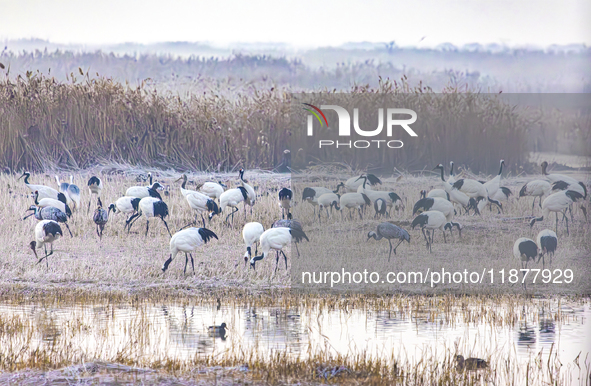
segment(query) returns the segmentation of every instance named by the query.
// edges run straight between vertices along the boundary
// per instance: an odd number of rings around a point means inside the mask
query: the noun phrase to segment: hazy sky
[[[0,0],[0,40],[20,38],[42,38],[58,43],[76,43],[97,44],[130,42],[149,43],[171,41],[205,41],[221,45],[240,42],[283,42],[298,47],[322,46],[364,41],[374,42],[395,41],[400,45],[432,46],[447,41],[457,45],[475,42],[514,45],[532,44],[539,45],[581,43],[591,45],[591,0],[458,0],[350,1],[338,0],[322,1],[242,0],[176,1],[150,0],[100,0],[96,1],[74,0]]]

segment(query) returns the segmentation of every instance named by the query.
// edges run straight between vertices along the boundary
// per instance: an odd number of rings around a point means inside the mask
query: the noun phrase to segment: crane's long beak
[[[24,174],[26,173],[24,173],[16,180],[19,180],[26,175]]]

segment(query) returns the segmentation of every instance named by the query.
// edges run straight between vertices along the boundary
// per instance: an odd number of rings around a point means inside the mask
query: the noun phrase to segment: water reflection
[[[230,306],[218,303],[208,306],[186,304],[140,305],[76,305],[54,308],[39,304],[20,305],[0,304],[0,317],[20,317],[25,323],[15,339],[29,340],[29,348],[73,345],[93,356],[111,358],[120,352],[164,358],[190,359],[197,355],[220,355],[224,353],[254,350],[269,355],[278,351],[302,357],[313,354],[316,349],[326,349],[339,354],[363,353],[390,358],[394,355],[412,360],[428,350],[438,356],[451,349],[469,355],[512,355],[526,359],[532,354],[556,345],[555,352],[570,362],[581,352],[586,356],[591,346],[586,322],[591,316],[590,303],[559,306],[542,305],[534,314],[523,309],[517,324],[497,324],[466,322],[461,316],[464,308],[443,315],[426,308],[403,314],[390,310],[299,308]],[[224,330],[211,333],[208,326],[220,326],[223,322],[228,326]],[[556,317],[558,310],[569,317]]]

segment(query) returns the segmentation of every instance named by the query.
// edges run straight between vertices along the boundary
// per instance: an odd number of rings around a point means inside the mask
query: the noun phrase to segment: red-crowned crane
[[[162,200],[161,196],[157,190],[163,188],[162,184],[156,182],[149,187],[143,186],[134,186],[127,189],[125,195],[126,196],[134,197],[142,199],[148,197],[156,198]]]
[[[291,228],[277,227],[279,228],[272,228],[265,231],[260,237],[260,242],[262,251],[262,255],[252,257],[250,261],[251,268],[255,269],[256,261],[260,260],[266,257],[271,249],[277,250],[276,264],[275,273],[278,269],[279,251],[284,256],[286,268],[287,270],[287,257],[283,251],[283,248],[291,242],[292,238],[297,242],[298,242],[304,239],[309,240],[306,234],[302,231],[297,229]]]
[[[505,163],[503,159],[501,159],[500,162],[500,167],[498,175],[496,176],[492,179],[486,182],[483,182],[483,184],[486,189],[488,193],[488,197],[493,198],[497,192],[500,187],[500,182],[502,174],[503,167]]]
[[[372,237],[377,241],[382,240],[380,239],[385,238],[388,240],[390,247],[389,252],[388,261],[390,261],[392,250],[396,255],[396,249],[402,242],[406,240],[410,245],[410,237],[409,233],[405,230],[391,223],[387,222],[382,222],[377,227],[376,232],[372,231],[368,232],[368,242]],[[391,240],[400,240],[398,244],[393,248]]]
[[[90,195],[88,207],[87,212],[90,210],[91,200],[92,202],[92,196],[95,195],[99,198],[101,197],[101,193],[103,188],[103,184],[101,179],[99,177],[95,176],[91,176],[91,178],[89,179],[87,184],[89,189]]]
[[[566,222],[567,235],[569,234],[568,225],[568,220],[566,216],[566,212],[572,203],[584,197],[580,193],[568,190],[570,191],[562,191],[549,195],[542,203],[542,216],[538,218],[533,218],[530,223],[531,228],[538,221],[543,221],[545,217],[549,217],[551,211],[556,213],[556,227],[555,231],[557,232],[558,222],[558,213],[561,212]]]
[[[125,196],[118,199],[114,204],[110,204],[109,208],[114,212],[115,214],[117,210],[122,213],[129,215],[124,226],[124,230],[129,227],[131,222],[140,215],[139,210],[139,203],[141,200],[140,198]]]
[[[54,199],[48,198],[39,199],[39,196],[36,190],[33,196],[35,204],[41,208],[48,207],[54,207],[65,213],[70,218],[72,214],[70,207],[66,203],[66,196],[62,193],[58,193],[58,200]]]
[[[466,210],[466,213],[469,213],[469,208],[474,208],[476,214],[480,214],[476,204],[476,200],[470,197],[466,194],[457,189],[454,189],[453,186],[444,179],[444,168],[443,164],[439,164],[433,169],[440,169],[442,183],[444,187],[445,192],[449,195],[449,201],[455,204],[459,205]]]
[[[291,213],[289,213],[287,219],[283,219],[277,220],[272,224],[271,228],[277,228],[282,227],[286,228],[295,229],[303,232],[303,227],[300,221],[293,219]],[[300,239],[296,239],[295,245],[296,247],[297,256],[299,257],[300,255],[298,247],[298,242],[299,244]]]
[[[343,208],[349,208],[350,219],[352,220],[351,209],[357,209],[360,219],[362,219],[362,208],[366,205],[371,205],[371,201],[368,196],[363,193],[346,193],[341,196],[340,200],[341,214],[341,219],[343,216]]]
[[[339,207],[340,200],[340,196],[335,193],[331,192],[323,194],[317,198],[317,203],[319,207],[319,211],[318,216],[320,220],[322,209],[325,209],[327,220],[329,217],[328,208],[330,207],[331,211],[331,215],[333,213],[333,209],[340,210],[340,205]]]
[[[401,207],[404,207],[402,200],[396,193],[388,191],[378,191],[370,190],[366,189],[366,184],[368,181],[368,177],[364,175],[358,178],[364,180],[363,184],[358,187],[357,193],[361,193],[366,195],[370,199],[371,203],[378,199],[383,199],[386,203],[388,208],[392,208],[394,206],[397,210]]]
[[[431,246],[434,240],[434,233],[435,229],[440,229],[443,233],[445,243],[446,241],[445,232],[446,228],[451,230],[452,226],[456,226],[461,235],[462,226],[458,223],[447,222],[446,217],[439,211],[432,210],[424,212],[417,216],[412,222],[411,227],[413,230],[416,226],[420,227],[427,243],[427,247],[430,253],[431,251]],[[429,239],[425,233],[425,230],[430,231]]]
[[[539,207],[541,208],[542,197],[547,194],[551,192],[551,185],[548,181],[542,180],[532,180],[523,185],[519,193],[519,197],[530,196],[535,196],[532,205],[532,216],[534,213],[534,209],[536,198],[539,198]]]
[[[172,237],[170,241],[170,257],[164,263],[161,269],[165,273],[171,263],[179,252],[184,252],[186,259],[184,269],[184,273],[185,275],[189,257],[190,255],[193,271],[195,274],[194,265],[194,260],[192,254],[198,247],[208,242],[214,238],[218,239],[217,235],[211,230],[204,228],[196,228],[192,227],[177,232]]]
[[[318,206],[318,201],[319,197],[325,194],[331,193],[338,194],[340,187],[344,187],[344,185],[341,181],[336,187],[334,191],[330,189],[323,187],[305,187],[302,193],[302,201],[306,201],[314,207],[314,216],[316,213],[316,206]]]
[[[248,198],[248,191],[243,186],[239,186],[239,187],[231,189],[225,190],[220,197],[220,211],[224,212],[225,208],[230,206],[234,210],[226,216],[225,222],[228,223],[228,218],[232,215],[232,225],[234,213],[238,212],[238,206],[240,202],[245,202]]]
[[[529,260],[535,261],[535,259],[538,255],[538,247],[534,241],[528,238],[522,237],[514,242],[513,252],[516,259],[520,260],[521,264],[522,272],[523,277],[525,278],[525,269],[527,268],[527,264]],[[526,281],[522,281],[524,288],[526,287],[525,282]]]
[[[418,213],[429,211],[438,211],[442,213],[445,217],[447,222],[454,226],[458,223],[451,222],[454,216],[454,209],[453,204],[449,201],[445,199],[437,197],[433,198],[425,197],[416,202],[413,208],[413,216]],[[452,231],[452,227],[449,227],[450,233],[453,237]],[[461,229],[460,231],[460,238],[461,236]],[[459,225],[457,229],[460,229]]]
[[[28,172],[24,172],[18,179],[25,177],[24,180],[25,185],[33,192],[38,192],[38,198],[41,199],[45,198],[49,198],[57,200],[60,192],[50,187],[43,185],[34,185],[29,183],[29,179],[31,174]]]
[[[170,236],[171,234],[168,226],[165,220],[169,213],[168,207],[166,203],[156,198],[152,197],[146,197],[141,199],[138,205],[140,211],[146,218],[146,231],[145,235],[147,236],[149,228],[149,222],[150,218],[160,217],[163,222]],[[129,226],[130,231],[131,227],[139,217],[137,217]]]
[[[548,255],[550,259],[549,261],[550,265],[558,244],[557,240],[557,236],[555,232],[548,229],[544,229],[538,233],[536,241],[539,249],[539,254],[538,263],[540,258],[544,259],[543,260],[543,267],[545,267],[545,255]]]
[[[35,240],[30,243],[29,245],[38,261],[37,264],[41,263],[44,258],[48,269],[48,262],[47,257],[53,254],[53,243],[63,236],[63,233],[58,223],[52,220],[41,220],[36,226],[34,232]],[[40,248],[45,247],[45,255],[43,258],[39,259],[36,252],[36,248]],[[47,244],[50,244],[51,250],[49,254],[47,252]]]
[[[244,200],[245,204],[244,211],[245,209],[245,216],[246,214],[246,205],[249,205],[251,208],[251,215],[252,213],[252,209],[256,201],[256,193],[253,187],[251,186],[247,183],[248,181],[244,179],[244,169],[241,168],[239,172],[239,176],[241,183],[242,187],[246,189],[247,193],[247,198]]]
[[[244,242],[246,246],[246,252],[244,256],[244,262],[245,266],[250,258],[252,257],[252,253],[251,249],[254,244],[255,246],[255,256],[258,252],[257,243],[260,243],[260,237],[263,233],[265,231],[263,225],[257,222],[250,222],[245,224],[243,228],[242,235]],[[234,265],[237,266],[238,262]]]
[[[291,189],[286,188],[282,188],[279,192],[279,205],[282,210],[282,218],[285,218],[285,212],[286,210],[289,215],[290,212],[292,196],[293,194]]]
[[[208,196],[213,199],[219,199],[222,193],[224,192],[226,185],[224,184],[220,181],[216,182],[205,182],[200,188],[200,192],[207,195]]]

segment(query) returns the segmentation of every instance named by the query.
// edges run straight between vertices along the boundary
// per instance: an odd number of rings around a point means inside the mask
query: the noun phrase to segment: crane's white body
[[[263,259],[267,257],[268,254],[271,249],[279,251],[291,243],[291,239],[292,239],[289,228],[280,227],[278,228],[271,228],[263,232],[260,237],[260,243],[263,254]]]
[[[520,193],[520,196],[532,196],[541,197],[551,192],[551,185],[548,181],[542,180],[532,180],[525,184]]]
[[[450,222],[454,216],[454,207],[452,203],[445,198],[436,197],[432,197],[434,202],[429,211],[436,211],[440,212],[445,216],[446,222]],[[427,213],[427,211],[422,213]]]
[[[433,198],[442,198],[446,200],[448,200],[448,196],[447,192],[443,189],[433,189],[431,190],[430,190],[426,196],[426,197]]]
[[[193,192],[195,193],[185,194],[185,198],[189,205],[191,209],[197,211],[197,213],[201,214],[208,211],[207,202],[212,199],[209,196],[199,192]]]
[[[359,213],[361,219],[361,208],[367,204],[364,198],[362,193],[345,193],[340,197],[340,201],[341,215],[344,208],[351,209],[357,209]]]
[[[145,198],[150,197],[150,187],[140,186],[134,186],[127,189],[125,195],[126,196],[134,197],[142,199]],[[157,197],[156,200],[158,200]]]
[[[494,197],[499,189],[503,166],[504,166],[504,160],[500,160],[500,169],[498,175],[483,184],[486,189],[488,193],[488,197]]]
[[[59,226],[59,224],[52,220],[43,220],[38,222],[36,226],[34,232],[36,244],[36,248],[40,248],[47,244],[52,244],[56,241],[62,236],[59,234],[53,235],[45,233],[44,226],[49,223],[54,223]]]
[[[260,241],[260,237],[265,231],[263,225],[257,222],[250,222],[245,224],[242,231],[242,236],[247,250],[244,255],[245,261],[252,256],[251,247]]]
[[[328,209],[335,201],[338,207],[340,204],[340,199],[338,195],[332,192],[329,193],[326,193],[320,196],[317,201],[320,208],[320,209],[324,208]]]
[[[199,228],[192,227],[180,231],[175,233],[172,237],[169,244],[170,251],[173,260],[179,252],[185,252],[187,253],[195,251],[198,247],[204,244],[204,242],[201,236],[198,232]]]
[[[161,201],[160,199],[152,197],[145,197],[140,200],[138,207],[141,212],[148,220],[153,217],[154,217],[154,203]]]
[[[212,182],[206,182],[201,186],[200,190],[202,193],[213,199],[219,199],[221,195],[224,191],[224,187],[219,184],[220,183]]]
[[[38,203],[36,205],[42,208],[45,207],[54,207],[65,213],[66,213],[66,204],[56,199],[48,198],[45,198],[38,200]]]
[[[220,197],[220,209],[222,213],[227,206],[236,208],[240,203],[245,201],[244,197],[239,188],[228,189],[228,190],[224,191]]]
[[[137,210],[133,207],[132,200],[136,198],[135,197],[127,196],[123,196],[125,197],[120,197],[115,203],[117,210],[123,213],[128,214],[134,213]],[[138,210],[139,208],[139,203],[138,205]]]
[[[57,190],[45,185],[34,185],[29,183],[28,180],[30,177],[30,173],[26,172],[20,177],[25,176],[25,185],[33,192],[38,191],[38,199],[49,198],[57,200],[59,192]]]

